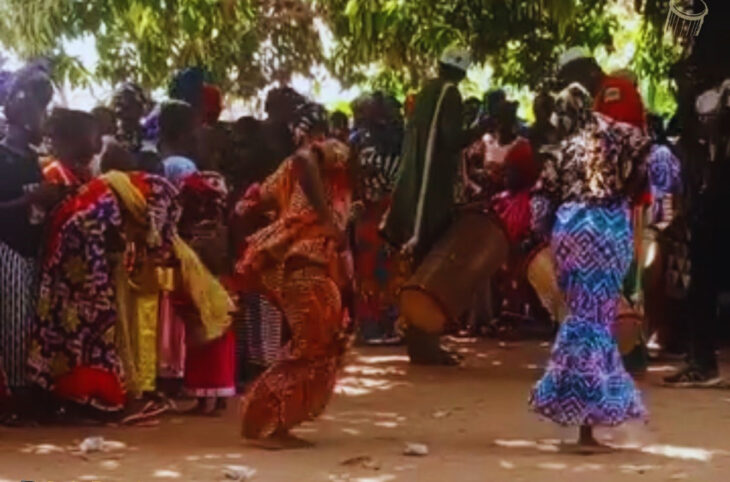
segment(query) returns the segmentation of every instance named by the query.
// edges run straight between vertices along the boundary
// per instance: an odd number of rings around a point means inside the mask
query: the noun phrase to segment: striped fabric
[[[36,280],[35,261],[24,258],[0,241],[0,348],[1,364],[6,373],[8,386],[14,388],[26,386],[26,368],[28,339],[32,325]]]
[[[364,147],[360,152],[360,164],[365,174],[362,179],[365,190],[365,196],[368,201],[375,201],[381,199],[384,194],[392,191],[400,165],[400,154],[380,154],[374,146]]]
[[[245,364],[253,364],[265,367],[270,365],[278,359],[282,344],[283,315],[279,309],[268,301],[264,296],[257,294],[243,294],[240,299],[241,308],[234,322],[234,326],[236,338],[236,359],[240,373]]]

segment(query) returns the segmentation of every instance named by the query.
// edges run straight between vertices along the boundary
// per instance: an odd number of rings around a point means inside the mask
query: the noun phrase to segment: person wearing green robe
[[[391,243],[413,256],[414,268],[420,264],[433,246],[451,224],[454,204],[454,190],[461,150],[466,144],[466,137],[462,126],[463,110],[462,99],[457,87],[465,77],[470,61],[470,53],[457,47],[450,47],[443,53],[439,66],[439,76],[427,82],[416,98],[413,113],[409,121],[404,138],[400,170],[393,194],[392,206],[383,220],[382,234]],[[458,359],[440,346],[440,336],[429,334],[412,326],[406,331],[406,341],[411,362],[419,364],[456,364]]]

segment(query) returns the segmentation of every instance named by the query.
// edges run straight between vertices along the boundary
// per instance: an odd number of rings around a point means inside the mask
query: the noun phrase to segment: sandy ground
[[[463,369],[411,367],[400,348],[362,348],[354,351],[329,410],[321,419],[298,430],[297,434],[317,444],[315,448],[283,452],[268,452],[249,447],[239,438],[239,424],[235,405],[223,419],[166,417],[158,427],[0,429],[0,482],[25,480],[40,481],[153,481],[157,480],[206,481],[225,480],[225,469],[245,466],[256,471],[251,481],[286,482],[495,481],[608,481],[621,480],[662,481],[681,480],[709,482],[730,480],[730,391],[714,390],[679,391],[660,388],[657,383],[670,367],[654,365],[641,386],[652,415],[649,425],[627,426],[601,435],[626,448],[608,455],[578,456],[557,452],[556,440],[569,438],[573,434],[537,419],[525,409],[529,386],[539,377],[549,349],[538,343],[526,343],[505,347],[492,342],[463,340],[458,344],[468,357]],[[110,441],[122,442],[125,447],[81,457],[71,448],[87,436],[101,436]],[[407,442],[425,443],[431,452],[425,457],[409,457],[401,454]]]

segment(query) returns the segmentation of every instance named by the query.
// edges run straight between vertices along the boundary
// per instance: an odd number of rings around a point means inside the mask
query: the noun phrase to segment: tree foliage
[[[469,45],[477,62],[492,65],[494,80],[502,84],[535,88],[552,73],[559,52],[572,44],[611,51],[614,33],[621,28],[621,19],[614,7],[619,4],[640,10],[647,18],[632,67],[653,82],[665,77],[673,60],[661,47],[661,31],[666,0],[95,0],[0,0],[0,43],[24,57],[49,54],[57,59],[57,74],[76,84],[90,78],[106,81],[134,80],[149,88],[165,86],[173,70],[192,65],[205,66],[214,80],[232,93],[245,97],[273,82],[285,82],[295,73],[308,74],[313,65],[324,64],[344,85],[365,85],[396,91],[416,87],[425,76],[433,74],[436,58],[445,47],[456,41]],[[101,61],[92,73],[63,52],[64,42],[86,36],[94,36]],[[320,20],[333,34],[332,46],[322,46],[317,25]]]
[[[74,83],[82,82],[86,73],[98,79],[111,81],[134,80],[150,88],[164,86],[173,70],[193,65],[205,67],[215,81],[237,94],[245,96],[273,81],[286,81],[296,72],[306,73],[312,64],[323,60],[322,48],[314,23],[314,13],[311,2],[302,0],[0,0],[0,41],[23,57],[49,55],[60,60],[60,75],[67,77]],[[85,72],[82,66],[65,56],[62,50],[63,41],[88,35],[95,37],[100,60],[95,72]]]
[[[332,70],[342,79],[352,82],[360,82],[373,76],[365,66],[379,65],[382,77],[374,82],[392,83],[394,76],[407,85],[415,85],[425,75],[432,73],[434,60],[445,47],[454,42],[460,42],[470,47],[477,62],[491,61],[496,79],[507,84],[536,86],[549,74],[559,52],[564,46],[581,45],[591,48],[611,44],[611,31],[616,25],[616,19],[606,8],[613,2],[605,0],[470,0],[454,1],[432,0],[319,0],[323,11],[339,42],[331,61]]]

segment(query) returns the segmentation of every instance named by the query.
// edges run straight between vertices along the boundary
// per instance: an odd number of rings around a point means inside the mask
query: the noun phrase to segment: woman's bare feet
[[[183,413],[186,415],[195,416],[204,416],[215,417],[220,416],[220,411],[218,408],[218,401],[217,397],[199,397],[197,400],[196,405]]]
[[[268,438],[257,440],[250,440],[249,442],[251,445],[262,449],[275,451],[282,450],[289,450],[309,448],[314,447],[313,443],[292,435],[289,431],[281,431],[273,434]]]
[[[595,439],[593,432],[593,427],[589,426],[581,426],[580,429],[578,441],[573,444],[562,444],[561,451],[565,453],[583,455],[592,455],[609,453],[614,450],[610,447],[602,444]]]

